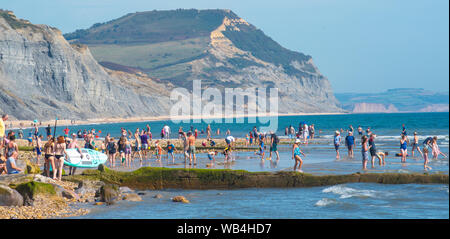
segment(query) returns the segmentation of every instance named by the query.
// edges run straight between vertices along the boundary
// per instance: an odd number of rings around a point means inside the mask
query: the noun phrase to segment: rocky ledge
[[[135,189],[148,190],[169,188],[188,189],[222,189],[249,188],[253,187],[262,188],[287,187],[303,187],[324,186],[348,183],[356,183],[360,182],[369,183],[398,184],[407,184],[411,183],[424,184],[449,184],[449,176],[444,174],[374,173],[358,173],[343,175],[314,175],[303,173],[282,171],[273,173],[271,172],[249,172],[244,170],[216,169],[187,169],[165,168],[143,167],[137,170],[130,172],[116,172],[101,165],[98,170],[85,170],[82,175],[68,176],[64,180],[75,182],[90,180],[98,180],[103,182],[122,186],[126,186]]]

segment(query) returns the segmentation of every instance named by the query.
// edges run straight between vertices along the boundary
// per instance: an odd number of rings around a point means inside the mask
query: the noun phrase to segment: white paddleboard
[[[76,149],[67,149],[67,157],[64,157],[64,164],[70,166],[74,167],[87,168],[93,168],[97,167],[101,164],[105,163],[107,160],[107,155],[103,153],[94,150],[82,148],[80,149],[82,154],[82,156],[78,151],[78,149],[74,148]]]

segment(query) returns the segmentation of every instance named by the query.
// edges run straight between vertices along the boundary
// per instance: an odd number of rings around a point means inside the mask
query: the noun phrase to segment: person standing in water
[[[405,135],[406,137],[407,133],[406,128],[404,123],[403,125],[402,123],[402,130],[401,134],[402,136]]]
[[[280,158],[279,156],[279,152],[278,151],[277,146],[279,142],[279,140],[278,136],[274,133],[272,131],[271,135],[271,139],[270,156],[269,156],[271,160],[272,156],[272,152],[274,152],[275,153],[277,157],[276,161],[278,162]]]
[[[407,144],[408,142],[406,134],[403,134],[400,141],[400,146],[401,158],[401,162],[404,163],[406,162],[407,152]]]
[[[446,156],[443,152],[441,152],[437,143],[437,137],[434,137],[432,141],[431,148],[432,146],[432,151],[433,159],[438,159],[438,156],[441,155],[445,157],[446,158],[447,158],[447,154]]]
[[[414,132],[414,140],[412,144],[412,157],[414,157],[414,153],[416,149],[421,155],[423,158],[423,153],[421,151],[418,142],[419,144],[419,138],[418,140],[417,132]]]
[[[369,149],[368,142],[368,137],[365,135],[363,135],[361,139],[362,149],[362,160],[363,170],[367,170],[368,154]]]
[[[211,139],[211,127],[209,123],[206,130],[207,136],[207,140]]]
[[[172,163],[174,164],[175,163],[175,159],[174,154],[175,146],[169,141],[167,141],[167,151],[168,155],[170,155],[172,159]]]
[[[141,141],[140,132],[139,128],[137,128],[134,134],[135,144],[134,153],[132,157],[133,158],[135,158],[137,153],[137,155],[139,155],[141,165],[142,163],[142,159],[141,148],[142,146]]]
[[[341,139],[340,132],[338,131],[335,132],[334,141],[334,145],[336,152],[336,159],[339,159],[340,157],[339,151],[339,147],[341,142]]]
[[[348,134],[345,139],[345,143],[348,149],[348,156],[349,158],[353,158],[354,157],[353,150],[355,142],[355,139],[353,135],[353,131],[349,131]]]
[[[358,132],[359,136],[362,136],[363,135],[363,131],[361,126],[358,126]]]
[[[374,164],[375,160],[375,157],[379,157],[377,155],[377,151],[375,141],[376,136],[375,134],[371,134],[368,141],[370,154],[371,156],[371,162],[372,168],[375,168]],[[382,161],[380,157],[379,159],[379,163],[380,167],[382,165]]]
[[[433,139],[432,137],[427,137],[423,142],[423,150],[424,166],[424,170],[429,170],[433,169],[429,166],[428,165],[429,160],[428,155],[430,147],[431,148],[433,140],[435,138],[437,139],[436,135]]]
[[[188,136],[189,152],[189,156],[190,166],[192,163],[192,159],[194,159],[194,165],[196,165],[196,155],[195,140],[196,140],[194,135],[190,132],[189,132]]]
[[[303,172],[301,168],[302,168],[303,162],[302,158],[299,156],[302,155],[305,157],[307,156],[300,150],[299,145],[301,143],[300,139],[296,139],[292,149],[292,159],[294,159],[295,160],[294,171],[297,171],[297,165],[298,167],[298,172]]]
[[[117,143],[116,145],[115,140],[113,136],[108,142],[107,146],[106,146],[109,153],[108,156],[109,162],[111,167],[114,168],[115,166],[115,161],[117,150]]]

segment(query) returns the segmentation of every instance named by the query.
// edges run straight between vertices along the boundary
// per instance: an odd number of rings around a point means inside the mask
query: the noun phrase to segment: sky
[[[289,0],[228,0],[224,1],[208,0],[87,0],[0,0],[0,8],[14,11],[17,17],[29,20],[35,24],[46,24],[59,28],[64,34],[79,29],[89,28],[95,23],[108,21],[132,12],[154,10],[167,10],[180,8],[213,9],[221,8],[229,9],[261,30],[284,47],[310,55],[322,74],[327,77],[336,93],[349,92],[374,93],[393,88],[422,88],[434,91],[449,91],[449,0]]]

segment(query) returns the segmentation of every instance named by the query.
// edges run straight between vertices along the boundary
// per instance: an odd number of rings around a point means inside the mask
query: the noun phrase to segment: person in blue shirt
[[[340,157],[339,151],[339,147],[341,142],[341,139],[340,132],[338,131],[335,132],[334,141],[334,145],[336,152],[336,159],[339,159]]]
[[[172,143],[171,144],[169,140],[167,143],[167,149],[168,155],[171,155],[172,159],[172,163],[175,163],[174,158],[174,153],[175,147]]]
[[[18,155],[17,151],[14,151],[7,159],[6,163],[7,173],[10,174],[17,174],[21,171],[24,171],[21,168],[17,167],[15,160],[18,156]]]
[[[407,135],[407,133],[406,129],[405,124],[402,124],[402,131],[401,135],[404,136],[402,135]]]
[[[345,139],[345,143],[348,149],[348,156],[349,158],[353,158],[354,157],[353,154],[353,148],[355,144],[355,139],[353,135],[353,131],[349,131],[348,134]]]

